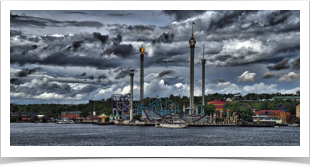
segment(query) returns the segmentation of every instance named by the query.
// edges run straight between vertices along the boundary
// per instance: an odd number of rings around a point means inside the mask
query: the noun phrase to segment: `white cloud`
[[[241,94],[254,93],[276,93],[277,91],[277,84],[275,84],[265,85],[265,84],[261,82],[260,84],[255,84],[251,86],[247,86],[243,87],[242,91],[243,93]]]
[[[300,87],[297,87],[292,89],[286,90],[287,89],[282,89],[277,92],[279,92],[283,94],[288,93],[286,94],[291,94],[291,93],[295,94],[296,92],[296,91],[300,90]]]
[[[39,99],[48,99],[46,100],[53,99],[64,99],[64,95],[62,95],[54,93],[45,93],[47,92],[44,93],[37,96],[35,96],[32,98]]]
[[[297,79],[301,76],[299,74],[292,72],[288,73],[287,75],[283,75],[280,79],[277,80],[281,81],[287,81],[288,82],[295,79]]]
[[[253,82],[255,79],[256,73],[249,73],[249,71],[245,71],[241,76],[237,76],[236,78],[237,82],[243,81],[244,82]]]
[[[230,82],[226,82],[224,83],[218,83],[218,85],[217,86],[221,88],[227,87],[231,85],[231,83]]]

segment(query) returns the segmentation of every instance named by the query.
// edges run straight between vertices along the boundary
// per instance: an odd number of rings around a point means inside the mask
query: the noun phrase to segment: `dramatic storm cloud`
[[[274,70],[289,69],[290,67],[290,66],[288,62],[289,60],[289,58],[284,58],[282,61],[272,66],[270,66],[266,67],[270,70]]]
[[[140,58],[139,47],[143,46],[147,50],[144,54],[144,97],[157,95],[164,97],[171,95],[189,96],[189,73],[190,53],[189,42],[192,32],[196,41],[194,52],[194,96],[201,95],[202,77],[201,58],[206,59],[205,81],[206,87],[205,94],[214,93],[259,93],[290,92],[300,88],[300,10],[265,10],[217,10],[213,11],[199,10],[161,10],[150,11],[144,10],[130,11],[107,10],[101,11],[89,10],[76,11],[48,10],[50,11],[11,10],[10,17],[10,95],[11,102],[27,104],[25,99],[31,103],[49,103],[61,100],[65,103],[84,103],[92,99],[98,100],[110,98],[112,94],[125,94],[129,92],[130,70],[134,70],[134,99],[139,99],[140,77]]]
[[[15,74],[17,77],[25,77],[37,71],[43,69],[41,67],[37,67],[37,68],[30,69],[26,68],[23,68],[22,70]]]

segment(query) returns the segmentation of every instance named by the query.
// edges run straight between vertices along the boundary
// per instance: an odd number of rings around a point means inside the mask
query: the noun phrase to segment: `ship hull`
[[[159,123],[161,124],[156,124],[155,127],[160,128],[186,128],[189,126],[186,124],[163,124]]]

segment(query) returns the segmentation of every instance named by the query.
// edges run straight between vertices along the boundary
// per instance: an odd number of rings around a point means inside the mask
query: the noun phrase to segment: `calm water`
[[[269,127],[265,128],[243,127],[191,127],[183,129],[175,129],[157,128],[150,126],[122,126],[110,125],[104,126],[88,124],[71,124],[41,123],[10,123],[10,145],[13,146],[300,146],[300,127],[294,127],[279,128]]]

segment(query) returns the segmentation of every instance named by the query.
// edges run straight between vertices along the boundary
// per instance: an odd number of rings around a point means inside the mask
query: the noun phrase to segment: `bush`
[[[14,122],[18,119],[16,117],[10,117],[10,122]]]

